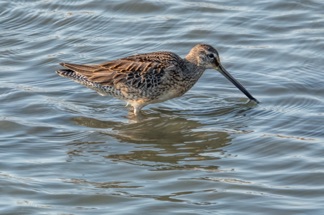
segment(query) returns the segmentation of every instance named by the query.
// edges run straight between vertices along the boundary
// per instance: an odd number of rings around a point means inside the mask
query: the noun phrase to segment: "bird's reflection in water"
[[[230,135],[224,131],[218,131],[209,127],[205,128],[207,125],[195,120],[190,120],[174,114],[156,113],[145,114],[142,119],[134,123],[125,123],[109,121],[101,121],[93,118],[79,117],[72,119],[76,124],[96,129],[95,133],[99,136],[106,136],[113,137],[103,144],[114,144],[116,147],[116,142],[131,145],[126,151],[121,145],[120,150],[110,151],[100,151],[103,157],[116,161],[122,161],[139,165],[143,165],[152,166],[156,169],[196,169],[203,168],[207,170],[214,171],[218,169],[216,163],[212,161],[219,159],[219,156],[223,154],[222,147],[226,146],[231,140]],[[89,144],[89,141],[83,143],[78,141],[77,145]],[[201,162],[210,160],[211,162]],[[86,147],[82,147],[84,151]]]

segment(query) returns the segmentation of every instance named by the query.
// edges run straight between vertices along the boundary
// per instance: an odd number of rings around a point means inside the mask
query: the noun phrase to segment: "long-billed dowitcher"
[[[258,102],[242,85],[227,72],[220,62],[219,54],[216,49],[209,45],[203,44],[198,44],[192,48],[185,58],[183,59],[176,54],[171,52],[157,52],[135,55],[111,61],[97,65],[82,65],[66,63],[60,63],[66,69],[61,69],[56,72],[61,76],[69,78],[87,87],[95,90],[101,95],[109,95],[124,100],[134,108],[134,114],[138,115],[141,109],[145,106],[149,104],[161,102],[177,97],[181,96],[189,90],[198,80],[206,69],[214,69],[218,71],[222,74],[247,96],[251,100]]]

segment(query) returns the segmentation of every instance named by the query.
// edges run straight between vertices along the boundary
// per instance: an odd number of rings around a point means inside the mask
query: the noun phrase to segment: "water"
[[[9,214],[197,214],[324,214],[324,95],[323,72],[324,28],[323,1],[276,1],[264,0],[251,3],[236,1],[144,1],[92,1],[88,0],[68,1],[2,1],[0,3],[0,100],[0,156],[0,214]],[[210,44],[218,48],[223,64],[262,104],[256,105],[248,103],[246,97],[216,71],[207,71],[193,89],[180,98],[146,107],[143,119],[135,120],[130,116],[124,102],[108,97],[101,97],[94,92],[55,74],[59,62],[86,63],[99,63],[133,54],[162,50],[171,50],[184,57],[192,46],[201,42]]]

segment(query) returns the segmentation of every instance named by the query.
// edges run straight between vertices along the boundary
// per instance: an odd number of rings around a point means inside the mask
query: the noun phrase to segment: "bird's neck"
[[[206,69],[204,67],[200,66],[198,60],[197,55],[194,51],[190,51],[185,58],[185,63],[188,69],[187,72],[188,70],[190,74],[194,79],[197,76],[199,80],[199,78]]]
[[[202,74],[205,70],[205,68],[198,65],[196,58],[192,57],[189,52],[189,54],[185,57],[184,61],[187,68],[185,76],[192,77],[190,78],[198,80]]]
[[[198,66],[198,60],[195,54],[191,51],[191,52],[190,52],[186,55],[185,60],[186,60],[191,63],[197,66]]]
[[[205,68],[198,66],[194,63],[190,62],[186,57],[184,60],[184,62],[186,69],[183,71],[182,76],[182,80],[184,84],[183,92],[181,93],[184,93],[191,89],[194,85],[199,79],[205,70]]]

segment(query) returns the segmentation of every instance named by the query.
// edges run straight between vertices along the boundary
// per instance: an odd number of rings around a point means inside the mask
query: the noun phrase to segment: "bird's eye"
[[[210,58],[214,58],[214,55],[212,54],[208,54],[209,59]]]

